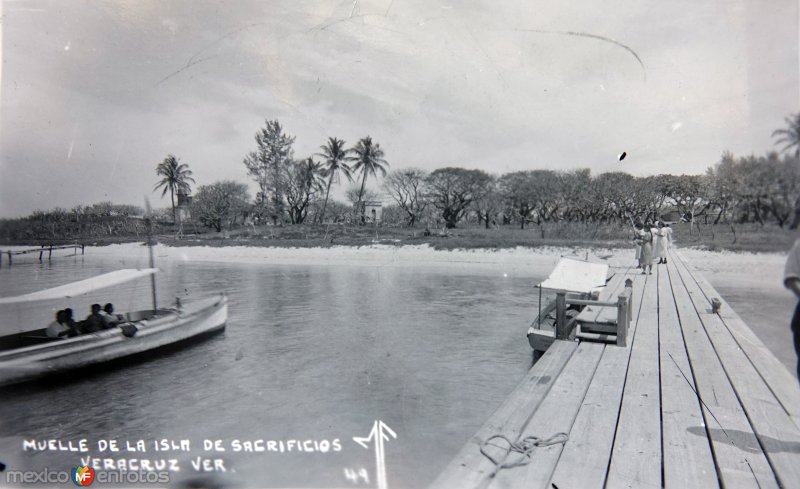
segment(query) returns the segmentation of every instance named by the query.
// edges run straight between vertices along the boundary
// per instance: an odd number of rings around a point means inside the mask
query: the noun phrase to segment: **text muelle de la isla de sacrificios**
[[[127,440],[107,439],[100,439],[93,441],[86,439],[73,440],[24,438],[22,442],[22,451],[27,452],[50,452],[73,453],[78,456],[76,463],[99,470],[132,471],[161,471],[180,472],[182,468],[181,460],[174,455],[192,455],[192,450],[201,451],[205,457],[196,455],[190,459],[191,470],[202,472],[228,472],[223,458],[205,458],[212,454],[247,453],[278,454],[298,453],[313,454],[335,453],[342,451],[342,444],[339,438],[330,439],[279,439],[275,440],[257,439],[246,440],[240,439],[222,440],[218,439],[197,441],[186,439]]]

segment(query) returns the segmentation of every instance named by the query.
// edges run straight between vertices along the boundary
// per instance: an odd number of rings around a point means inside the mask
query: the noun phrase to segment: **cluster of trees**
[[[46,240],[73,240],[82,241],[89,238],[96,238],[126,236],[145,236],[146,227],[143,217],[144,213],[141,208],[130,205],[120,205],[109,202],[102,202],[88,206],[77,206],[70,209],[55,208],[48,211],[36,211],[28,217],[0,220],[0,237],[11,240],[31,241]]]
[[[696,205],[702,212],[716,213],[715,223],[723,219],[727,222],[757,222],[763,225],[769,221],[775,222],[781,227],[788,225],[790,229],[796,229],[800,223],[800,158],[796,156],[780,156],[774,152],[761,157],[752,156],[737,158],[726,152],[719,163],[708,170],[707,174],[698,179],[698,197]]]
[[[782,226],[800,226],[800,118],[800,114],[786,119],[787,127],[774,132],[784,152],[794,150],[794,155],[781,156],[776,153],[738,158],[728,152],[703,175],[663,175],[636,177],[624,172],[614,172],[592,175],[590,169],[517,171],[497,176],[481,170],[449,167],[428,172],[418,168],[400,168],[387,173],[388,164],[379,145],[367,135],[350,148],[339,138],[330,138],[317,154],[299,160],[294,157],[294,137],[286,134],[278,120],[268,120],[255,136],[256,149],[245,156],[244,165],[260,189],[251,205],[245,185],[225,182],[199,187],[193,213],[200,222],[220,231],[224,224],[247,214],[274,223],[324,222],[326,218],[338,221],[354,218],[363,222],[363,214],[353,216],[352,209],[363,209],[363,202],[371,200],[390,200],[395,204],[385,212],[384,221],[401,220],[404,225],[413,226],[421,223],[452,228],[465,220],[476,221],[488,227],[493,223],[525,225],[557,221],[609,223],[655,220],[668,211],[675,217],[694,222],[698,216],[728,223],[773,221]],[[342,174],[352,185],[346,192],[352,206],[330,202],[330,190]],[[380,195],[366,188],[367,178],[384,176]],[[179,177],[174,185],[185,188],[187,179]],[[184,166],[165,160],[174,171]],[[171,187],[161,181],[164,193]]]
[[[392,171],[384,181],[384,190],[406,214],[406,224],[412,225],[433,206],[446,227],[454,227],[466,217],[475,218],[487,227],[493,222],[507,224],[514,223],[523,228],[529,223],[538,224],[557,221],[604,223],[656,220],[669,212],[675,218],[693,222],[700,216],[711,217],[715,223],[775,222],[782,227],[788,224],[792,229],[800,225],[800,160],[794,156],[781,157],[774,153],[761,157],[737,158],[726,152],[719,162],[702,175],[663,175],[636,177],[622,171],[592,175],[588,168],[567,171],[537,170],[514,172],[495,177],[480,170],[467,170],[460,168],[440,168],[429,174],[420,169],[404,169]]]
[[[493,223],[524,226],[559,221],[590,223],[615,223],[654,220],[670,212],[672,217],[694,222],[699,215],[716,223],[772,222],[795,229],[800,225],[800,113],[786,119],[787,126],[772,133],[784,154],[770,153],[764,156],[737,157],[727,152],[702,175],[663,175],[636,177],[622,171],[592,175],[590,169],[518,171],[495,176],[481,170],[455,167],[440,168],[430,172],[417,168],[401,168],[388,172],[389,165],[379,144],[367,135],[350,148],[340,138],[330,137],[317,154],[296,160],[293,148],[295,138],[285,133],[278,120],[268,120],[255,136],[256,149],[245,156],[242,162],[260,189],[252,201],[245,183],[222,181],[198,187],[190,210],[195,221],[218,231],[251,217],[262,222],[301,224],[305,222],[347,221],[364,222],[364,202],[378,199],[395,203],[384,208],[383,222],[398,224],[454,227],[466,220],[489,226]],[[35,213],[25,218],[0,221],[0,236],[15,239],[79,239],[91,236],[139,235],[145,232],[141,208],[107,203]],[[171,154],[155,168],[159,179],[154,189],[171,195],[173,223],[175,219],[175,195],[191,191],[192,171]],[[342,174],[351,185],[346,192],[350,205],[330,200],[331,186],[341,183]],[[384,177],[379,194],[365,187],[369,178]]]
[[[749,222],[764,224],[769,221],[795,229],[800,225],[800,113],[786,119],[786,127],[772,132],[784,155],[772,152],[764,156],[736,157],[728,152],[723,153],[721,160],[701,175],[663,175],[638,177],[622,172],[611,172],[593,176],[588,168],[566,171],[541,170],[523,171],[494,176],[479,170],[468,170],[461,168],[440,168],[429,174],[420,169],[405,169],[392,171],[384,181],[383,189],[405,213],[407,225],[413,225],[433,207],[447,227],[453,227],[465,217],[474,217],[488,227],[491,222],[518,223],[522,229],[527,224],[555,221],[602,222],[644,221],[658,219],[668,210],[675,217],[692,222],[699,216],[730,224]]]
[[[356,145],[348,149],[342,139],[331,137],[316,156],[322,158],[323,162],[315,162],[313,156],[301,159],[294,159],[293,145],[295,138],[286,134],[278,120],[266,121],[266,126],[255,135],[256,150],[246,155],[243,162],[249,174],[259,186],[253,211],[257,218],[270,218],[274,224],[286,216],[293,225],[305,222],[314,203],[323,201],[321,213],[313,215],[315,222],[324,220],[332,184],[342,174],[352,183],[353,176],[360,173],[361,182],[356,202],[357,206],[362,203],[368,177],[386,174],[387,163],[380,145],[367,136],[359,140]]]

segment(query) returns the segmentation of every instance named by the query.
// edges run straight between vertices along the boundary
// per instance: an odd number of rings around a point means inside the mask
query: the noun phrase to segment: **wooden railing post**
[[[40,249],[39,256],[39,261],[41,262],[43,258],[43,253],[45,246],[43,245],[42,244]]]
[[[566,327],[566,292],[560,290],[556,295],[556,338],[564,340],[568,339],[569,335],[569,332]]]
[[[9,266],[13,265],[12,264],[12,253],[9,249],[9,251],[7,251]]]
[[[629,278],[625,280],[625,288],[626,292],[629,292],[628,297],[628,318],[629,324],[632,319],[633,312],[632,307],[632,287],[633,283],[632,279]]]
[[[627,342],[628,320],[628,313],[629,311],[627,294],[624,292],[618,296],[617,315],[617,345],[625,347]]]

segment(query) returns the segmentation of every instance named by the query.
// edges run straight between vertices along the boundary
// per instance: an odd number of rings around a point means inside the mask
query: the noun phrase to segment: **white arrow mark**
[[[364,448],[369,449],[368,442],[374,441],[375,454],[376,460],[376,467],[377,489],[388,489],[386,475],[384,442],[397,437],[396,433],[384,423],[380,420],[376,420],[373,425],[371,430],[367,437],[353,437],[353,440]]]

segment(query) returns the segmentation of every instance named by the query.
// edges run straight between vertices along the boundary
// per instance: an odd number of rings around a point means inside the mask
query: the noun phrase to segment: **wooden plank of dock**
[[[800,451],[800,430],[775,396],[770,388],[748,358],[747,354],[738,344],[719,316],[710,312],[702,312],[709,302],[682,262],[678,262],[677,267],[692,300],[699,313],[704,328],[742,405],[781,487],[800,487],[800,461],[797,456]]]
[[[496,466],[479,451],[486,440],[495,435],[502,435],[515,442],[529,420],[578,346],[577,342],[555,341],[545,354],[539,359],[523,380],[490,418],[468,442],[435,481],[432,487],[479,487],[493,472]],[[503,448],[490,445],[484,448],[495,458],[501,458],[505,455]]]
[[[551,390],[525,428],[522,434],[523,439],[532,436],[542,439],[548,439],[560,433],[569,433],[576,417],[604,349],[606,345],[582,342],[555,382]],[[493,489],[510,488],[519,489],[533,487],[545,487],[550,479],[563,448],[563,444],[555,443],[547,446],[535,447],[530,453],[531,462],[518,471],[500,471],[489,486]]]
[[[623,398],[606,486],[611,489],[620,487],[661,488],[661,466],[651,462],[661,459],[660,397],[659,384],[657,283],[654,275],[647,275],[639,316],[635,340],[631,346],[631,356],[623,393]]]
[[[705,424],[693,377],[693,373],[682,334],[668,272],[664,266],[657,269],[658,279],[659,321],[659,348],[661,379],[661,407],[663,446],[663,485],[667,488],[684,488],[693,487],[710,489],[719,485],[709,442],[707,438],[698,436],[693,431]]]
[[[691,431],[700,437],[704,431],[711,441],[718,473],[723,486],[727,488],[778,488],[777,482],[746,415],[703,327],[697,312],[672,260],[667,264],[680,323],[692,369],[692,375],[698,395],[704,406],[704,424]]]
[[[620,348],[608,345],[604,347],[603,354],[571,431],[569,441],[565,446],[557,467],[551,482],[561,488],[602,489],[605,483],[611,453],[630,354],[630,348]],[[629,334],[630,343],[635,339],[637,319],[644,289],[645,277],[638,274],[634,275],[635,270],[627,274],[634,280],[633,308],[634,316]]]
[[[537,392],[536,400],[519,400],[524,390],[517,389],[499,411],[498,420],[490,420],[431,487],[448,489],[489,488],[561,489],[634,487],[771,488],[800,488],[800,431],[797,424],[796,405],[788,406],[800,393],[797,382],[725,303],[728,314],[712,314],[708,300],[719,295],[706,281],[672,253],[668,265],[657,266],[655,275],[635,276],[632,300],[634,311],[628,346],[581,343],[577,350],[564,348],[571,343],[557,341],[545,355],[541,371],[556,372]],[[570,435],[564,444],[532,448],[519,456],[524,465],[504,468],[491,478],[495,465],[479,453],[481,441],[496,433],[510,433],[515,441],[526,435],[549,436],[558,429]],[[543,378],[537,363],[528,375]],[[508,413],[515,406],[522,412]]]
[[[764,344],[720,295],[713,288],[701,274],[692,272],[692,277],[708,301],[709,309],[711,299],[715,298],[719,299],[722,305],[719,315],[741,349],[745,351],[749,359],[767,383],[783,407],[792,417],[796,425],[800,427],[800,391],[797,387],[798,380],[793,375]],[[675,253],[684,267],[691,268],[685,258],[679,253]]]

